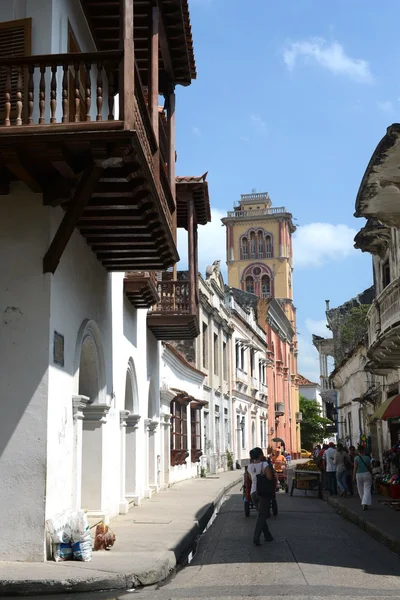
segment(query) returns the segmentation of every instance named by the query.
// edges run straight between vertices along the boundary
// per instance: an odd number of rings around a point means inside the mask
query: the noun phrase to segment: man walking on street
[[[253,538],[253,543],[257,546],[261,546],[260,541],[261,533],[263,533],[265,541],[269,542],[273,540],[266,521],[270,513],[270,506],[273,493],[272,490],[275,485],[272,469],[268,461],[264,461],[263,451],[257,447],[250,452],[251,463],[248,467],[247,473],[251,480],[251,495],[252,501],[258,512]],[[270,496],[259,496],[257,492],[257,476],[263,475],[271,484],[271,492]]]
[[[327,480],[327,485],[330,496],[336,496],[337,494],[336,466],[334,461],[334,457],[336,452],[334,443],[330,441],[328,449],[325,451],[324,458],[325,468]]]

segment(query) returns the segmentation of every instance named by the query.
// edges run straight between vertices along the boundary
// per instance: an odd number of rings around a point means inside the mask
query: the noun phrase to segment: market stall
[[[305,495],[309,492],[317,492],[320,499],[323,499],[322,488],[322,475],[313,460],[311,460],[306,463],[297,465],[295,469],[291,487],[291,497],[295,489],[304,491]]]
[[[382,477],[377,480],[377,487],[379,487],[379,492],[384,496],[390,497],[393,499],[400,499],[400,442],[397,442],[390,450],[384,453],[383,458],[383,472]]]

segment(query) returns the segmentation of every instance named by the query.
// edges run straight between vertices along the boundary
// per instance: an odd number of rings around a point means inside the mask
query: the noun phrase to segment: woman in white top
[[[257,546],[261,546],[260,541],[261,533],[263,533],[265,541],[271,541],[273,540],[266,521],[269,515],[271,498],[257,495],[257,476],[263,473],[268,480],[273,480],[273,472],[271,467],[267,461],[264,461],[263,451],[259,448],[254,448],[250,453],[251,463],[248,467],[248,474],[251,479],[251,495],[252,501],[258,512],[258,514],[253,537],[253,543]]]

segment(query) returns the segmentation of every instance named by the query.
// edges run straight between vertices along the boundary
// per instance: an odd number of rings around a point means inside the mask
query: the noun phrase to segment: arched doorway
[[[81,459],[81,500],[76,504],[92,513],[100,515],[104,513],[103,498],[104,477],[103,470],[103,459],[104,451],[103,432],[110,406],[106,404],[106,388],[104,355],[100,332],[96,324],[92,321],[84,321],[78,336],[76,355],[76,374],[78,398],[84,399],[83,408]]]
[[[125,383],[125,396],[124,409],[121,413],[121,492],[120,513],[125,514],[129,509],[131,505],[139,503],[139,496],[137,488],[137,431],[140,419],[137,383],[136,374],[133,359],[129,359]]]

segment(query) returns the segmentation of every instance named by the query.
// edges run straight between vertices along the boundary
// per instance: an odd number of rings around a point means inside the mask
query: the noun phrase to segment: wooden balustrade
[[[172,280],[168,281],[158,281],[158,292],[160,300],[156,307],[154,308],[154,312],[184,314],[191,314],[191,286],[189,281],[177,281]]]
[[[19,127],[25,125],[34,125],[35,107],[35,100],[39,125],[57,124],[57,108],[59,107],[60,118],[58,122],[64,124],[72,122],[91,122],[92,86],[95,87],[96,121],[102,121],[104,97],[106,89],[108,97],[108,120],[114,120],[114,103],[115,83],[120,59],[124,54],[120,51],[105,51],[107,52],[56,54],[8,58],[2,59],[0,68],[6,72],[4,89],[0,89],[0,93],[4,99],[4,119],[0,125],[7,127],[14,125]],[[97,72],[95,82],[91,80],[94,66]],[[68,114],[70,105],[74,107],[73,115]],[[57,88],[61,82],[61,91]]]

